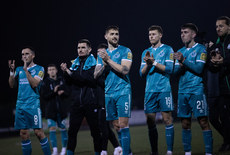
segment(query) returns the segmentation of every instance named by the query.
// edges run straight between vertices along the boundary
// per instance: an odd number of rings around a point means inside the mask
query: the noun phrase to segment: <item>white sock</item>
[[[61,153],[62,152],[66,152],[66,147],[62,147]]]
[[[58,152],[58,151],[57,147],[53,147],[53,152]]]
[[[191,152],[185,152],[185,155],[191,155]]]

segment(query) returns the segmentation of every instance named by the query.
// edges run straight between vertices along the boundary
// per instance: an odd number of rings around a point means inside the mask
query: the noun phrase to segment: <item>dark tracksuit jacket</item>
[[[84,69],[84,67],[86,60],[91,56],[87,56],[79,59],[79,65],[76,65],[77,69],[73,70],[71,75],[69,75],[66,73],[64,74],[67,84],[71,86],[72,93],[71,94],[72,102],[70,114],[70,125],[68,133],[68,138],[69,136],[67,149],[73,151],[74,151],[77,144],[77,134],[81,125],[83,118],[85,117],[87,121],[91,131],[91,136],[93,137],[94,147],[95,152],[101,152],[101,139],[99,127],[98,122],[98,104],[96,100],[96,90],[97,84],[95,79],[94,78],[94,72],[95,66],[96,64],[87,69]]]
[[[207,87],[206,87],[208,106],[209,104],[209,118],[211,123],[218,132],[222,135],[224,139],[224,143],[230,144],[230,131],[229,133],[230,127],[230,35],[228,35],[222,38],[218,38],[217,43],[214,45],[209,49],[208,49],[206,73],[206,78],[207,84],[206,82]],[[210,60],[211,60],[210,52],[216,49],[217,47],[220,52],[220,53],[223,58],[223,64],[216,67],[214,65]]]
[[[46,119],[51,119],[55,121],[57,121],[57,115],[59,114],[62,120],[67,117],[68,105],[66,102],[66,100],[70,93],[70,89],[67,87],[63,78],[59,76],[57,79],[57,80],[52,79],[48,77],[43,81],[41,89],[41,95],[44,99],[45,103],[45,115]],[[60,85],[59,90],[64,90],[64,92],[63,94],[59,96],[58,94],[54,92],[54,88],[58,85]]]

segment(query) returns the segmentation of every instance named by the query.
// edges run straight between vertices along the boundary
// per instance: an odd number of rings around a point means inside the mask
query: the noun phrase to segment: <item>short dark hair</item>
[[[192,23],[187,23],[183,25],[182,24],[181,29],[186,29],[187,28],[192,30],[197,34],[198,33],[198,29],[196,25]]]
[[[119,31],[119,27],[114,25],[111,25],[107,27],[105,31],[105,33],[109,33],[107,32],[112,29],[112,30],[116,30]]]
[[[54,64],[48,64],[47,68],[48,70],[48,67],[55,67],[57,70],[57,66]]]
[[[91,48],[91,44],[89,40],[85,39],[82,39],[78,41],[78,45],[80,43],[86,43],[87,45],[87,46]]]
[[[149,27],[148,30],[149,31],[157,30],[159,33],[163,34],[163,30],[161,26],[157,25],[153,25]]]
[[[34,56],[35,54],[35,49],[31,46],[24,46],[23,45],[22,50],[26,49],[30,49],[30,50]]]
[[[220,16],[222,17],[218,17],[217,20],[225,20],[226,25],[230,26],[230,18],[227,16]]]
[[[98,45],[97,49],[103,48],[106,49],[108,48],[108,45],[104,43],[102,43]]]

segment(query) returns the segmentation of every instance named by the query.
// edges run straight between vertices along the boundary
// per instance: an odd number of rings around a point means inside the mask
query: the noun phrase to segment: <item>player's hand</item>
[[[99,52],[99,54],[103,61],[106,62],[110,59],[110,57],[105,49],[101,49]]]
[[[59,87],[60,87],[60,85],[56,85],[58,86],[55,86],[54,90],[55,94],[57,92]]]
[[[173,55],[174,59],[178,60],[180,63],[184,63],[182,62],[186,59],[185,58],[181,52],[175,52]]]
[[[23,63],[24,61],[24,66],[23,67],[24,71],[28,71],[27,68],[28,67],[25,59],[22,59]]]
[[[67,69],[67,64],[65,63],[61,63],[61,65],[60,66],[62,71],[66,72],[68,68]]]
[[[10,72],[14,72],[15,68],[15,60],[8,60],[8,64],[10,71]]]
[[[210,61],[214,64],[215,67],[219,67],[218,66],[223,64],[223,58],[220,53],[216,53],[216,55],[212,57]]]
[[[150,66],[153,64],[155,60],[153,54],[150,56],[150,52],[148,51],[147,51],[144,58],[143,58],[147,65]]]
[[[64,92],[64,90],[59,90],[58,93],[59,96],[63,94]]]

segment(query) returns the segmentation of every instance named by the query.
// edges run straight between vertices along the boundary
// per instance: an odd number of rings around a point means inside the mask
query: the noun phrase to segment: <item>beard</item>
[[[109,45],[110,43],[113,47],[117,47],[118,45],[118,41],[117,38],[115,43],[113,40],[109,41]]]

